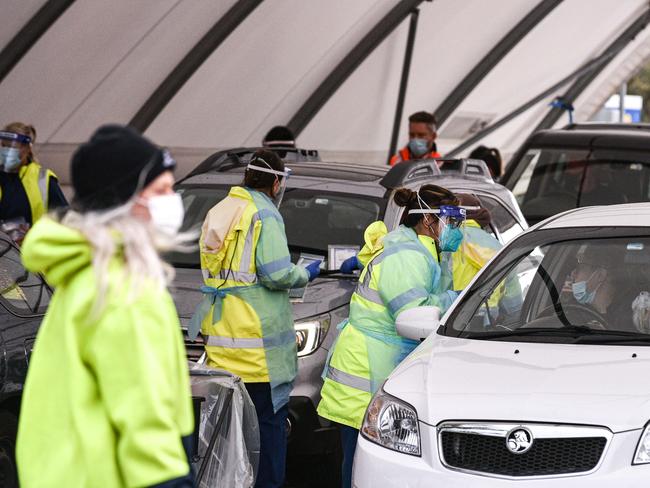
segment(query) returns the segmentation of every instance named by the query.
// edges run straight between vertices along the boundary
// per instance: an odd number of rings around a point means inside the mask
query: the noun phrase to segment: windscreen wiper
[[[594,330],[595,333],[580,339],[585,339],[585,343],[600,343],[613,344],[633,342],[639,342],[650,343],[650,335],[639,333],[623,331],[607,330]]]
[[[512,337],[534,335],[565,335],[574,336],[588,335],[599,331],[595,330],[583,325],[568,325],[570,326],[557,327],[553,328],[543,327],[519,328],[508,331],[492,333],[488,332],[484,333],[472,333],[462,337],[470,339],[496,339],[506,337]]]
[[[470,339],[497,339],[507,337],[514,337],[534,335],[564,335],[585,341],[585,343],[607,343],[644,342],[650,343],[650,335],[641,334],[632,332],[590,328],[589,326],[580,324],[560,327],[556,328],[522,328],[509,331],[493,333],[477,333],[468,335],[463,337]]]

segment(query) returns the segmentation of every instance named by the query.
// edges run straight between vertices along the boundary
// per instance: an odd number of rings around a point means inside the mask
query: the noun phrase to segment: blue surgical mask
[[[408,147],[410,151],[414,156],[418,157],[422,157],[426,155],[429,151],[429,140],[419,138],[409,139]]]
[[[572,283],[572,289],[573,295],[576,301],[581,304],[590,304],[594,301],[596,293],[596,289],[588,293],[587,286],[587,281],[581,281]]]
[[[21,163],[20,152],[20,148],[8,147],[0,147],[0,164],[3,168],[5,172],[12,172],[19,167]]]
[[[445,225],[441,233],[439,240],[440,250],[444,252],[453,252],[457,251],[461,244],[463,239],[463,233],[459,227],[452,227],[449,225]]]

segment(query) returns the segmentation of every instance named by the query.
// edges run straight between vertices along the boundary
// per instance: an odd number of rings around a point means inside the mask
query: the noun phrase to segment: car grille
[[[530,477],[560,476],[590,472],[598,466],[609,439],[608,430],[600,428],[592,428],[590,432],[586,432],[584,427],[577,427],[567,430],[566,426],[552,426],[541,430],[527,425],[534,433],[532,445],[528,451],[521,453],[513,453],[507,448],[506,439],[509,432],[518,426],[508,425],[499,430],[491,428],[486,431],[484,427],[474,428],[475,432],[465,424],[462,428],[439,428],[439,442],[443,464],[449,468],[490,475],[515,478]],[[553,438],[553,427],[562,435]]]

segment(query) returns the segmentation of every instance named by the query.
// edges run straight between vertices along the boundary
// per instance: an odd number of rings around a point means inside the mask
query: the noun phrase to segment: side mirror
[[[440,308],[433,306],[423,306],[409,309],[399,314],[396,319],[396,329],[399,336],[414,340],[423,340],[438,328],[440,315]]]

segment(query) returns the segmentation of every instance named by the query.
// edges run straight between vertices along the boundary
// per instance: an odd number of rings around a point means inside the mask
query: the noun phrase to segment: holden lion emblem
[[[506,437],[506,445],[509,451],[515,454],[522,454],[528,451],[532,447],[533,441],[532,433],[528,429],[521,427],[517,427],[509,432]]]

